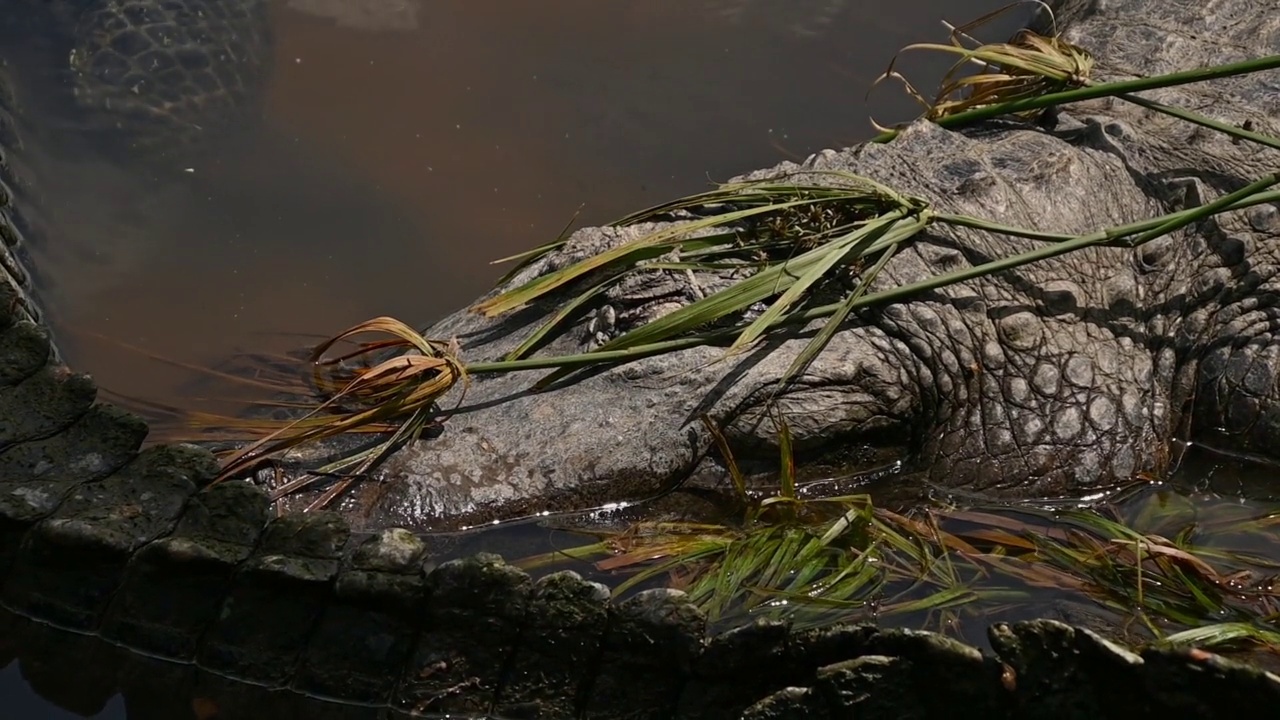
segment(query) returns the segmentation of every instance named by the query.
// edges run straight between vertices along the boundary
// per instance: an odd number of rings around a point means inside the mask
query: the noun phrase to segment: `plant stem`
[[[1201,68],[1158,76],[1095,85],[987,106],[939,118],[933,122],[947,128],[988,119],[1008,114],[1014,114],[1064,104],[1161,88],[1193,83],[1280,68],[1280,54],[1207,68]],[[891,142],[902,130],[889,130],[873,138],[871,142],[882,143]]]

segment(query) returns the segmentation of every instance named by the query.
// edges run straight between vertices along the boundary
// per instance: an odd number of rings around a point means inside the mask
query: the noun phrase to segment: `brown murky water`
[[[745,171],[865,139],[873,133],[868,117],[899,122],[918,110],[894,85],[881,87],[868,105],[863,96],[897,49],[913,41],[946,39],[940,20],[964,22],[1004,4],[999,0],[902,0],[891,4],[861,0],[551,0],[498,3],[434,0],[420,4],[416,30],[370,32],[291,10],[282,2],[273,10],[277,30],[276,65],[262,128],[197,159],[173,157],[168,165],[148,170],[60,159],[35,146],[26,158],[42,179],[41,223],[51,242],[37,254],[42,290],[69,361],[112,392],[181,406],[238,392],[236,387],[153,358],[214,367],[238,350],[286,351],[375,315],[390,314],[422,326],[484,293],[502,272],[489,261],[546,242],[582,207],[579,224],[597,224]],[[122,699],[68,713],[36,697],[14,663],[0,673],[0,696],[7,716],[24,718],[127,717]],[[920,55],[898,65],[928,91],[948,62]],[[1192,480],[1214,477],[1214,466],[1192,470]]]
[[[70,362],[116,393],[181,404],[192,396],[235,392],[139,355],[143,353],[197,365],[215,365],[236,349],[289,349],[306,342],[286,333],[330,334],[373,315],[392,314],[414,324],[428,323],[464,305],[489,288],[502,270],[489,262],[553,238],[581,206],[580,223],[604,223],[636,209],[707,187],[709,181],[871,136],[869,116],[902,121],[918,111],[894,86],[878,88],[870,107],[862,97],[897,49],[912,41],[946,38],[939,20],[966,21],[999,5],[991,0],[941,3],[913,0],[887,7],[869,0],[647,0],[643,2],[552,0],[535,4],[434,2],[421,9],[415,31],[367,32],[277,6],[276,65],[262,131],[196,162],[174,157],[163,192],[144,186],[128,167],[60,167],[49,210],[62,251],[38,258]],[[945,61],[921,56],[904,68],[936,73]]]

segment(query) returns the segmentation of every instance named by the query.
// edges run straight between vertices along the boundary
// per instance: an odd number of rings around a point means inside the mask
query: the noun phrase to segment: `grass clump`
[[[624,225],[670,217],[673,213],[696,211],[697,219],[684,220],[510,289],[475,306],[473,310],[492,317],[513,310],[560,289],[585,286],[501,362],[471,365],[471,372],[499,372],[547,366],[555,370],[534,386],[544,388],[583,366],[625,361],[700,345],[725,345],[729,357],[777,330],[823,319],[823,324],[779,380],[782,386],[799,375],[822,351],[852,312],[860,308],[899,301],[919,294],[1095,246],[1137,247],[1218,213],[1278,200],[1280,194],[1267,191],[1280,181],[1278,172],[1204,205],[1079,236],[1011,226],[974,217],[938,212],[923,200],[898,193],[867,178],[845,171],[810,171],[805,179],[825,178],[831,185],[788,183],[789,176],[722,186],[717,190],[638,213],[616,223]],[[633,272],[660,270],[713,273],[727,268],[755,270],[746,277],[580,355],[545,358],[529,357],[552,333],[576,317],[592,300]],[[931,226],[950,225],[1039,241],[1039,247],[913,282],[871,290],[872,285],[891,258]],[[766,309],[751,318],[754,305],[767,302]]]
[[[321,477],[339,477],[339,481],[314,502],[312,508],[324,507],[354,481],[404,443],[419,438],[437,415],[436,401],[460,383],[466,385],[469,374],[459,358],[456,342],[431,341],[400,321],[387,317],[379,317],[353,326],[317,346],[310,355],[311,387],[322,400],[299,418],[287,421],[243,421],[239,426],[260,436],[253,442],[227,455],[217,481],[241,475],[266,458],[281,456],[305,444],[351,432],[389,433],[389,437],[369,448],[326,465],[276,489],[276,498],[305,487]],[[354,350],[332,357],[326,357],[334,346],[358,335],[381,334],[387,338],[359,343]]]
[[[852,312],[1096,245],[1135,247],[1220,212],[1276,200],[1267,190],[1278,181],[1275,173],[1202,207],[1079,236],[1068,236],[939,212],[927,202],[850,172],[813,171],[754,182],[732,183],[622,218],[614,226],[667,220],[667,227],[538,277],[476,305],[473,309],[489,317],[517,309],[554,291],[585,286],[511,354],[483,371],[542,366],[556,369],[534,387],[545,388],[583,365],[623,361],[698,345],[725,345],[732,356],[779,328],[823,320],[821,328],[785,372],[780,384],[785,384],[809,366]],[[949,127],[998,116],[1031,119],[1050,106],[1102,97],[1116,97],[1255,143],[1280,149],[1280,139],[1135,96],[1135,92],[1280,68],[1280,55],[1126,82],[1096,84],[1090,79],[1096,63],[1087,51],[1058,37],[1022,30],[1005,43],[980,44],[968,33],[1023,3],[1014,3],[959,28],[949,25],[952,44],[915,43],[904,50],[933,49],[961,56],[944,78],[937,96],[929,102],[890,66],[880,80],[897,77],[926,108],[925,118]],[[580,315],[598,297],[636,272],[659,270],[695,274],[731,269],[748,273],[743,279],[607,342],[587,354],[533,362],[526,361],[557,330]],[[963,270],[872,292],[872,284],[893,255],[934,225],[951,225],[1044,242],[1044,246]],[[517,257],[523,266],[565,244],[564,234],[555,241]],[[883,143],[897,136],[891,129],[874,139]],[[972,63],[980,68],[975,74],[961,72]],[[816,301],[834,295],[839,298],[834,304]]]
[[[906,46],[899,54],[911,50],[933,50],[957,54],[960,58],[943,77],[938,94],[929,101],[902,75],[894,69],[898,56],[894,58],[889,67],[872,85],[873,90],[882,80],[893,79],[902,83],[908,94],[925,107],[925,118],[935,122],[977,110],[1007,107],[1011,103],[1024,102],[1087,85],[1094,65],[1093,57],[1087,51],[1056,36],[1047,37],[1027,29],[1019,30],[1008,42],[981,44],[969,32],[1022,5],[1015,2],[958,28],[948,24],[950,44],[919,43]],[[1033,119],[1045,110],[1042,106],[1006,112],[1023,120]],[[965,73],[970,64],[979,67],[977,72]],[[891,131],[872,121],[878,130]]]
[[[1181,108],[1166,105],[1141,97],[1134,93],[1280,68],[1280,54],[1211,67],[1122,81],[1098,83],[1091,78],[1096,66],[1090,52],[1061,38],[1056,30],[1048,37],[1027,29],[1020,30],[1007,42],[981,44],[968,33],[1023,4],[1037,4],[1052,17],[1052,11],[1040,0],[1011,4],[958,28],[948,24],[951,44],[917,43],[902,50],[935,50],[961,56],[945,75],[936,96],[929,101],[903,76],[894,69],[898,56],[873,84],[872,89],[886,79],[898,80],[925,109],[923,117],[944,127],[954,127],[1003,116],[1033,121],[1050,107],[1106,97],[1116,98],[1244,140],[1280,150],[1280,140],[1244,127],[1239,127]],[[872,123],[881,132],[871,142],[889,142],[901,131]],[[974,73],[963,72],[970,65],[976,66]]]
[[[561,553],[526,559],[524,566],[532,567],[572,557],[578,559],[607,555],[596,563],[597,569],[631,574],[613,590],[618,596],[663,577],[687,593],[715,622],[758,613],[802,623],[812,610],[863,608],[873,603],[880,616],[951,607],[968,601],[974,595],[954,561],[953,554],[977,553],[976,549],[923,520],[877,508],[865,494],[815,498],[802,497],[797,486],[789,432],[785,421],[779,420],[781,460],[777,493],[759,496],[749,488],[720,431],[704,415],[703,420],[726,462],[743,514],[733,523],[639,522],[621,532],[603,534],[598,542]]]
[[[939,629],[957,629],[961,618],[1029,607],[1050,598],[1085,603],[1107,616],[1119,636],[1164,645],[1194,645],[1222,650],[1243,649],[1280,654],[1280,562],[1268,559],[1277,548],[1274,532],[1280,509],[1241,518],[1238,505],[1200,514],[1149,484],[1135,485],[1098,507],[1053,510],[1028,504],[965,509],[942,505],[898,513],[876,505],[868,494],[806,499],[795,485],[787,425],[780,421],[781,467],[777,489],[768,495],[752,494],[721,434],[703,417],[723,457],[743,514],[724,523],[639,522],[619,532],[597,531],[595,542],[522,561],[524,567],[540,567],[570,559],[593,562],[598,571],[626,576],[613,592],[621,596],[641,585],[663,584],[684,590],[714,623],[739,623],[760,616],[801,625],[919,618]],[[1223,547],[1224,539],[1251,549]]]
[[[829,173],[831,186],[789,183],[784,178],[763,182],[726,184],[715,190],[638,213],[618,222],[623,226],[696,209],[700,216],[537,278],[475,306],[475,310],[490,317],[517,308],[552,291],[598,273],[601,280],[566,303],[565,307],[505,358],[510,362],[526,357],[579,308],[632,272],[660,270],[692,272],[735,270],[748,276],[691,304],[604,343],[596,352],[628,351],[663,342],[742,316],[759,303],[766,304],[758,316],[737,328],[727,350],[732,354],[747,348],[796,311],[814,291],[830,283],[834,275],[849,289],[840,307],[797,360],[789,375],[804,367],[825,344],[879,271],[900,247],[933,221],[928,203],[851,173]],[[558,372],[544,382],[551,382],[563,374]]]

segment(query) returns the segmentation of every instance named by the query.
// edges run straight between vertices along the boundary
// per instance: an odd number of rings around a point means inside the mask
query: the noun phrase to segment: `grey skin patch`
[[[1038,346],[1041,341],[1044,331],[1044,324],[1040,318],[1029,312],[1023,311],[1001,318],[997,324],[1002,341],[1007,345],[1017,350],[1030,350]]]
[[[1055,397],[1060,389],[1060,372],[1055,365],[1048,363],[1038,363],[1033,370],[1031,379],[1032,387],[1043,397]]]
[[[1067,407],[1054,417],[1053,432],[1057,441],[1064,443],[1074,442],[1083,430],[1083,411],[1077,407]]]
[[[1100,396],[1093,398],[1090,402],[1088,410],[1088,418],[1093,427],[1100,431],[1108,431],[1115,427],[1118,421],[1115,403],[1109,398]]]
[[[1053,280],[1043,284],[1039,290],[1041,301],[1046,313],[1050,315],[1078,315],[1084,303],[1085,294],[1083,289],[1078,283],[1062,280]]]
[[[1077,354],[1071,356],[1067,361],[1064,374],[1066,381],[1080,388],[1091,388],[1094,380],[1094,372],[1093,363],[1090,359]]]

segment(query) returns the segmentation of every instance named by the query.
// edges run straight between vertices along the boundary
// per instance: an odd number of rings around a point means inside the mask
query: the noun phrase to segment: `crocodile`
[[[1005,499],[1085,496],[1142,477],[1161,477],[1177,459],[1177,440],[1188,440],[1226,452],[1274,459],[1280,436],[1275,258],[1268,242],[1280,228],[1275,203],[1229,212],[1135,248],[1102,245],[926,293],[905,302],[867,309],[841,327],[823,352],[794,383],[778,383],[815,328],[778,332],[747,352],[725,359],[723,347],[700,346],[600,367],[535,393],[545,369],[475,376],[439,436],[410,442],[338,505],[356,527],[375,528],[391,523],[422,530],[446,530],[536,514],[644,500],[676,490],[725,488],[727,475],[699,418],[711,417],[743,460],[774,463],[779,449],[773,413],[785,416],[802,465],[853,475],[900,462],[892,484]],[[926,200],[939,211],[1075,236],[1201,204],[1255,181],[1276,166],[1274,152],[1126,102],[1104,99],[1062,107],[1034,123],[997,119],[958,130],[915,121],[891,143],[867,143],[746,174],[729,182],[778,177],[821,186],[836,172],[854,173]],[[1065,38],[1094,54],[1098,81],[1186,70],[1275,53],[1280,22],[1251,2],[1126,2],[1057,4]],[[590,312],[530,357],[579,354],[723,287],[732,271],[655,270],[640,272],[597,298]],[[902,285],[1040,247],[1042,242],[973,229],[935,226],[919,234],[883,268],[871,290]],[[491,317],[466,307],[426,329],[428,337],[458,341],[465,362],[501,360],[586,286],[549,294],[516,311]],[[1151,92],[1151,99],[1208,113],[1227,123],[1275,135],[1278,98],[1274,71]],[[485,299],[651,232],[690,221],[673,220],[582,229],[523,269]],[[312,502],[318,489],[291,497],[289,508]]]
[[[99,659],[84,696],[123,690],[137,717],[170,717],[223,681],[270,690],[243,706],[254,715],[305,707],[304,716],[408,717],[439,713],[534,717],[664,718],[961,717],[1228,717],[1267,711],[1280,701],[1280,677],[1197,650],[1130,652],[1083,629],[1048,621],[996,624],[986,653],[931,633],[861,626],[802,629],[767,620],[715,633],[682,592],[654,588],[624,599],[570,571],[534,577],[488,554],[436,562],[425,529],[659,491],[691,467],[706,439],[682,424],[695,390],[740,381],[722,397],[747,406],[778,368],[769,353],[729,376],[697,352],[612,368],[564,389],[538,395],[518,393],[529,377],[478,379],[469,398],[473,411],[450,418],[443,434],[400,452],[369,508],[354,502],[332,512],[279,512],[261,485],[245,479],[213,483],[219,467],[209,450],[185,443],[141,447],[149,429],[139,417],[99,399],[93,380],[61,363],[27,273],[17,130],[6,105],[1,140],[0,238],[0,663],[19,657],[32,680],[58,680],[41,672]],[[1259,242],[1276,229],[1274,207],[1228,216],[1120,259],[1103,249],[1051,286],[1011,275],[994,285],[975,284],[858,320],[800,391],[782,397],[806,446],[906,434],[925,465],[949,457],[959,483],[1004,492],[1080,489],[1125,473],[1161,469],[1161,449],[1198,388],[1197,428],[1224,426],[1243,449],[1265,449],[1272,373],[1266,376],[1269,270]],[[955,132],[917,124],[891,145],[821,153],[803,167],[852,167],[952,207],[1073,231],[1137,218],[1236,186],[1268,157],[1105,102],[1039,127],[997,121]],[[1112,64],[1156,72],[1273,51],[1280,31],[1259,0],[1220,0],[1216,3],[1059,0],[1052,4],[1069,37]],[[491,322],[460,312],[427,332],[459,336],[471,356],[495,356],[510,344],[506,334],[547,307]],[[1265,130],[1276,110],[1264,76],[1217,85],[1214,110]],[[932,266],[971,263],[993,249],[976,234],[929,238],[890,276],[902,279]],[[611,297],[613,323],[579,326],[556,342],[562,350],[640,320],[681,293],[649,292],[637,304]],[[1045,461],[1030,451],[1002,455],[1001,428],[1038,417],[1051,434]],[[626,237],[625,229],[581,230],[566,247],[525,272],[538,273]],[[768,444],[770,435],[731,421],[735,438]],[[443,467],[445,488],[409,501]],[[558,474],[538,458],[560,453]],[[1203,88],[1180,99],[1207,105]],[[945,335],[963,319],[965,335]]]

